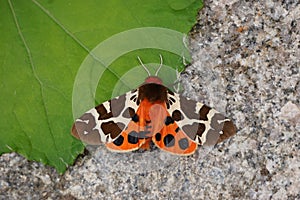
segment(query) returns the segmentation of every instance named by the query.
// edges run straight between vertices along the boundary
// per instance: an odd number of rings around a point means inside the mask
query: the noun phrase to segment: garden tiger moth
[[[105,102],[88,111],[75,121],[70,134],[88,144],[95,145],[105,143],[107,148],[112,151],[119,152],[125,152],[137,150],[140,148],[148,149],[151,141],[159,148],[170,153],[180,155],[189,155],[194,153],[198,145],[213,145],[222,141],[228,138],[236,133],[236,128],[232,121],[214,109],[201,103],[195,101],[173,92],[163,85],[162,80],[156,75],[162,65],[162,56],[161,59],[161,65],[153,77],[139,59],[142,65],[149,74],[145,81],[138,89],[130,91],[122,95]]]

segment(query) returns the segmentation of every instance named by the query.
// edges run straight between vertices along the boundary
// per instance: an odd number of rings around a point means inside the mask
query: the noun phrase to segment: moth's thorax
[[[167,100],[167,88],[164,86],[160,84],[152,83],[146,83],[139,87],[139,94],[138,98],[140,102],[141,101],[146,98],[149,102],[153,103],[158,102],[166,102]]]
[[[144,84],[151,83],[153,83],[161,85],[164,83],[162,81],[159,77],[155,76],[150,76],[146,78]]]

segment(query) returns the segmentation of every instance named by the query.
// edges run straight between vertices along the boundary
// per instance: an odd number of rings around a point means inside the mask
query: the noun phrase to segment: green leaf
[[[112,1],[94,0],[44,1],[40,0],[24,1],[9,0],[0,2],[0,26],[1,30],[0,47],[0,89],[1,93],[0,106],[2,113],[0,120],[0,153],[16,151],[30,160],[36,160],[55,167],[60,173],[64,172],[67,166],[72,163],[79,153],[83,151],[84,145],[70,135],[70,129],[75,117],[94,106],[95,102],[99,103],[138,85],[147,74],[138,70],[137,56],[140,56],[144,63],[153,72],[157,65],[148,63],[159,63],[159,54],[162,54],[165,66],[172,66],[173,71],[177,68],[182,71],[182,55],[189,57],[183,49],[183,45],[178,33],[188,33],[195,22],[197,13],[203,2],[199,0],[170,0],[164,1],[116,0]],[[123,33],[130,33],[126,40],[119,40]],[[160,75],[166,76],[167,71],[162,70]],[[157,33],[161,34],[157,39]]]

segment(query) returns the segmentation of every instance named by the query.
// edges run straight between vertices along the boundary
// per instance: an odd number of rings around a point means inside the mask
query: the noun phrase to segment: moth
[[[162,81],[157,75],[162,65],[162,56],[160,65],[154,76],[151,75],[138,56],[138,58],[142,65],[149,75],[145,80],[138,88],[103,103],[88,111],[75,121],[71,130],[71,134],[85,143],[93,145],[97,145],[104,143],[109,150],[117,152],[127,152],[142,149],[150,149],[150,146],[154,144],[160,149],[176,155],[188,155],[193,154],[196,150],[198,145],[213,145],[222,141],[228,138],[236,133],[236,127],[232,121],[214,109],[208,106],[185,97],[180,94],[173,92],[164,85]]]

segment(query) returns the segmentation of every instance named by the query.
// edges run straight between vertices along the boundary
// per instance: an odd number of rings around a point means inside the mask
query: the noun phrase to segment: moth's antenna
[[[161,53],[160,55],[160,65],[158,69],[156,70],[155,75],[156,76],[157,76],[159,71],[161,68],[163,63],[163,59]]]
[[[142,66],[148,74],[148,76],[151,76],[150,72],[142,62],[139,56],[137,57]]]

